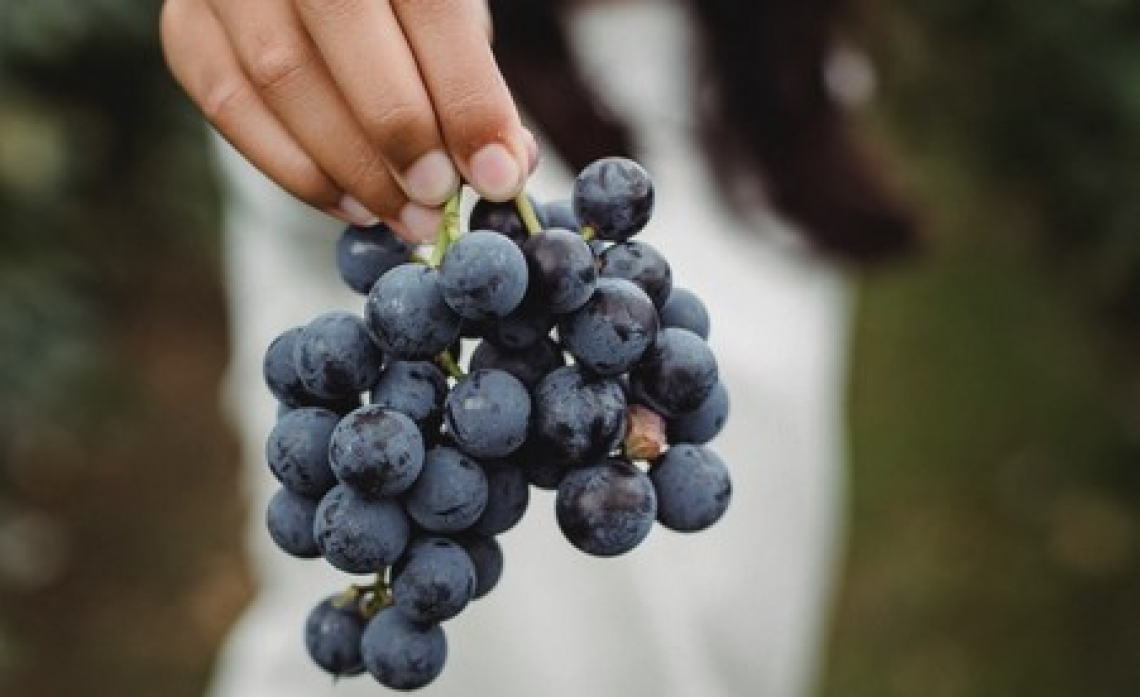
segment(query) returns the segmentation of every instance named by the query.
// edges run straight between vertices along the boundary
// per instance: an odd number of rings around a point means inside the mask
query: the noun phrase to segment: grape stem
[[[542,233],[542,226],[529,199],[525,191],[517,195],[514,200],[516,208],[529,235],[533,236]]]
[[[466,374],[456,361],[450,350],[445,350],[438,355],[437,362],[447,375],[453,379],[460,380],[467,376]]]
[[[435,242],[431,257],[426,261],[431,268],[438,268],[447,250],[460,237],[460,215],[461,189],[445,202],[439,229],[437,233]]]

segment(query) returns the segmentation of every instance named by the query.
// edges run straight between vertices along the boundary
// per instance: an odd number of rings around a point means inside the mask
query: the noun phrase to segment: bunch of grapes
[[[369,673],[386,687],[411,690],[430,683],[443,669],[447,649],[442,625],[497,585],[504,559],[496,536],[518,524],[527,509],[532,486],[555,491],[556,521],[572,546],[595,556],[616,556],[637,547],[656,522],[675,531],[701,531],[722,517],[732,492],[724,462],[705,445],[722,429],[729,400],[708,343],[709,314],[696,294],[675,285],[664,255],[634,237],[650,220],[654,191],[645,170],[630,160],[606,157],[581,171],[569,200],[537,203],[525,195],[508,203],[477,202],[461,235],[458,195],[449,202],[431,257],[425,260],[384,227],[346,229],[338,244],[337,265],[345,284],[367,297],[363,315],[332,311],[279,335],[266,350],[265,381],[282,406],[266,447],[269,467],[282,486],[268,505],[267,528],[279,548],[299,558],[322,558],[345,573],[370,575],[370,581],[332,594],[311,610],[305,629],[306,648],[317,665],[337,677]]]

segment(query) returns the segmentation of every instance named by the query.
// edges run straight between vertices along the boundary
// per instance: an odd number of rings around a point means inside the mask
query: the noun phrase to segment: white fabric
[[[587,71],[614,108],[632,124],[644,149],[640,159],[655,179],[658,208],[642,238],[667,254],[677,282],[702,295],[713,314],[711,340],[733,403],[730,422],[714,444],[733,474],[734,498],[726,517],[709,531],[688,537],[657,527],[640,548],[622,558],[596,559],[579,553],[563,540],[554,522],[552,495],[536,491],[524,522],[501,537],[507,563],[500,586],[445,626],[450,651],[443,675],[421,693],[427,696],[679,697],[794,696],[811,694],[842,529],[845,357],[852,292],[838,273],[770,241],[788,238],[786,224],[771,216],[758,215],[759,232],[745,229],[723,210],[692,136],[688,91],[692,83],[686,20],[674,3],[664,2],[630,6],[599,6],[580,12],[573,34]],[[361,311],[363,301],[340,287],[331,256],[338,226],[286,198],[219,141],[218,161],[229,189],[226,257],[234,342],[227,401],[244,438],[252,516],[248,539],[261,591],[221,650],[211,697],[352,697],[385,693],[368,676],[336,683],[309,662],[302,645],[302,625],[312,604],[351,581],[321,561],[299,562],[274,548],[264,528],[263,509],[276,484],[264,464],[263,444],[276,408],[262,383],[260,367],[263,351],[275,334],[336,306]],[[539,199],[564,198],[569,194],[569,174],[548,158],[530,188]]]

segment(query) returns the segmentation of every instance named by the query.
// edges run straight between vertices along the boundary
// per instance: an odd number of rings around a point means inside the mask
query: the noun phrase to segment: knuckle
[[[403,203],[402,197],[378,152],[363,144],[355,150],[360,154],[351,162],[347,163],[340,179],[346,190],[357,194],[360,199],[369,205],[369,209],[374,213],[381,216],[394,215],[398,213]]]
[[[368,134],[385,148],[401,149],[401,145],[422,141],[431,124],[428,114],[421,108],[409,103],[385,104],[382,108],[370,109],[363,125]]]
[[[359,0],[297,0],[297,6],[303,12],[312,16],[325,17],[341,17],[358,15],[363,8],[364,3]]]
[[[234,113],[240,111],[241,106],[250,96],[248,88],[242,80],[233,78],[219,80],[207,86],[203,94],[200,106],[205,117],[210,123],[217,125],[227,122]]]
[[[282,32],[260,38],[252,42],[255,47],[246,59],[247,68],[251,82],[260,90],[268,92],[279,91],[288,84],[290,80],[313,65],[314,57],[307,40],[295,33]]]
[[[462,147],[472,147],[487,140],[499,137],[508,130],[513,122],[511,111],[488,93],[466,88],[456,89],[446,108],[448,132],[454,137],[459,136],[460,142],[456,144]]]
[[[324,207],[335,204],[338,198],[337,191],[325,175],[316,165],[309,161],[295,163],[289,170],[287,188],[298,198],[312,205],[319,207]]]

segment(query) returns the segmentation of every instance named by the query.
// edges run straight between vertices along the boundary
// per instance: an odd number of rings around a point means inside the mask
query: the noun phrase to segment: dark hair
[[[841,20],[849,19],[850,0],[694,0],[688,4],[703,38],[703,60],[712,85],[711,108],[700,111],[707,154],[718,162],[711,170],[725,177],[721,189],[734,205],[735,183],[752,174],[760,174],[769,200],[779,210],[796,220],[818,250],[851,260],[878,260],[910,250],[916,239],[916,221],[910,209],[888,185],[882,171],[858,142],[848,118],[825,88],[824,63],[833,48]],[[619,154],[634,156],[630,132],[596,99],[574,64],[563,21],[568,0],[493,0],[490,4],[495,27],[495,47],[500,66],[518,100],[567,163],[576,170],[600,156]]]

